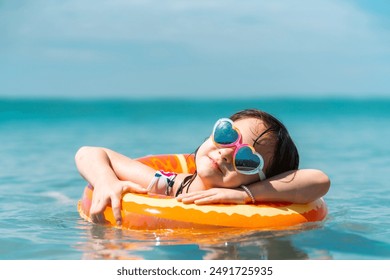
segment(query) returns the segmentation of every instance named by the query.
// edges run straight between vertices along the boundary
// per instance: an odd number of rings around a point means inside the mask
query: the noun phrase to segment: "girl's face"
[[[244,184],[249,184],[259,180],[259,174],[249,175],[241,174],[235,170],[233,162],[233,156],[235,151],[235,147],[217,147],[210,136],[199,148],[196,155],[197,177],[201,180],[203,185],[207,188],[219,187],[230,188],[234,188]],[[242,143],[245,144],[254,145],[255,150],[264,158],[264,165],[263,172],[268,167],[272,159],[274,147],[274,142],[270,134],[267,133],[257,140],[256,145],[254,142],[262,132],[266,131],[266,128],[261,120],[254,118],[248,118],[235,121],[234,125],[240,132],[242,136]]]

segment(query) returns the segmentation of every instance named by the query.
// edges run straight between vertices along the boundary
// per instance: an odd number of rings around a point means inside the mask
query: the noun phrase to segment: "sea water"
[[[37,100],[1,99],[0,107],[0,259],[13,260],[148,259],[314,259],[390,259],[390,185],[388,176],[390,172],[390,100],[360,99],[275,99],[212,101],[200,100]],[[78,216],[77,203],[82,194],[85,183],[75,167],[74,156],[79,147],[86,145],[107,147],[131,157],[164,153],[191,153],[209,136],[215,120],[246,108],[259,108],[276,116],[287,126],[300,151],[301,168],[314,168],[323,170],[331,178],[331,188],[324,198],[330,210],[327,219],[323,222],[283,231],[269,231],[226,229],[219,231],[149,231],[121,230],[89,223]]]

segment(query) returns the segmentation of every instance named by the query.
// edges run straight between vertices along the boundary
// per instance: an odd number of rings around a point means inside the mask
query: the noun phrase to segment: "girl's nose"
[[[230,147],[228,148],[221,148],[219,149],[219,153],[224,162],[231,163],[232,163],[233,159],[234,151],[235,151],[234,147]]]

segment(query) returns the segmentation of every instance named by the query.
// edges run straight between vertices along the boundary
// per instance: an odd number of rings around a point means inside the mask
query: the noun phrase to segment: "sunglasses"
[[[226,118],[222,118],[217,121],[214,126],[212,135],[212,139],[216,145],[223,148],[230,147],[235,147],[233,158],[233,164],[236,171],[242,174],[249,175],[255,174],[259,174],[260,180],[264,180],[266,177],[262,170],[264,166],[264,161],[261,155],[255,151],[255,149],[251,146],[246,144],[242,144],[242,136],[238,129],[234,127],[233,123],[230,119]]]

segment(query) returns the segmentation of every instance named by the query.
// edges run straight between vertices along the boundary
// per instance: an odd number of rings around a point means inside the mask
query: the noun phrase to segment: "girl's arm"
[[[283,201],[295,203],[309,203],[325,195],[328,191],[330,187],[330,181],[327,175],[320,170],[312,169],[302,169],[300,170],[290,171],[282,173],[262,182],[257,182],[248,186],[249,189],[252,193],[257,201]]]
[[[137,161],[131,159],[125,156],[105,148],[95,147],[82,147],[77,152],[75,156],[76,165],[81,175],[94,187],[94,191],[90,211],[90,217],[93,222],[104,222],[103,213],[105,207],[111,203],[114,216],[118,225],[121,225],[120,204],[122,193],[130,191],[140,193],[146,193],[146,187],[154,175],[155,171],[151,168]]]
[[[302,169],[300,170],[289,171],[260,182],[260,181],[247,186],[250,191],[253,195],[256,201],[280,202],[303,203],[307,203],[315,200],[323,196],[328,192],[330,185],[330,181],[327,175],[320,170],[310,169]],[[251,199],[245,191],[241,188],[232,189],[222,188],[214,188],[206,191],[195,192],[181,195],[177,200],[187,203],[205,204],[220,203],[235,203],[242,204],[251,202]]]

